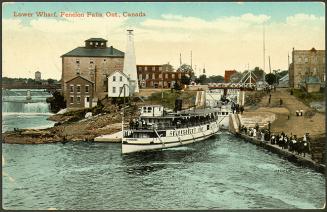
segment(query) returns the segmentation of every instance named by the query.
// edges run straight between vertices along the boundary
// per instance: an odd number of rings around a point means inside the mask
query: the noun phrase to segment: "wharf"
[[[276,145],[269,144],[268,142],[263,142],[258,139],[244,134],[238,133],[236,133],[236,136],[238,136],[256,145],[264,148],[272,152],[280,155],[285,158],[289,161],[296,163],[302,166],[308,167],[313,169],[316,171],[324,174],[325,172],[325,166],[324,164],[320,164],[316,162],[311,159],[309,154],[305,157],[295,154],[283,149]]]

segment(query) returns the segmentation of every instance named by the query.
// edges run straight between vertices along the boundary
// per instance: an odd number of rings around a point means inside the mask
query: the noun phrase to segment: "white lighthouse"
[[[139,91],[139,88],[137,76],[136,64],[136,60],[134,46],[133,30],[127,30],[127,42],[124,60],[124,65],[123,70],[124,74],[125,74],[129,77],[130,81],[129,85],[131,94],[140,92]]]

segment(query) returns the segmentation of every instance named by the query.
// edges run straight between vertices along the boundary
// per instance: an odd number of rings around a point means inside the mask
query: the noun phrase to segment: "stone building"
[[[290,87],[295,88],[300,88],[301,81],[302,83],[306,77],[317,77],[323,84],[325,81],[325,50],[315,50],[317,49],[313,48],[310,50],[294,50],[294,48],[293,47],[292,56],[292,62],[289,67],[289,81]]]
[[[173,88],[175,83],[180,83],[180,81],[183,75],[189,76],[190,75],[184,72],[174,71],[168,70],[168,67],[164,65],[137,65],[137,72],[139,84],[140,88]]]
[[[108,97],[125,97],[123,96],[128,97],[130,93],[129,94],[130,88],[130,84],[129,77],[124,73],[120,71],[113,71],[108,77]],[[124,90],[125,88],[125,92]]]
[[[93,98],[93,87],[94,83],[87,79],[81,76],[76,76],[65,83],[67,88],[65,92],[66,102],[66,106],[72,108],[88,108],[96,105],[96,102],[92,102]]]
[[[112,46],[107,46],[107,40],[100,38],[91,38],[85,41],[85,46],[76,48],[72,50],[61,56],[62,60],[62,92],[66,95],[64,99],[68,100],[70,99],[70,95],[67,96],[69,89],[67,82],[79,76],[93,83],[93,90],[92,90],[95,103],[99,99],[103,99],[108,93],[108,83],[107,78],[112,72],[117,71],[122,71],[124,62],[124,52],[117,49]],[[72,104],[66,104],[70,107]]]
[[[35,74],[35,81],[39,81],[37,82],[41,81],[41,72],[40,71],[36,71]]]

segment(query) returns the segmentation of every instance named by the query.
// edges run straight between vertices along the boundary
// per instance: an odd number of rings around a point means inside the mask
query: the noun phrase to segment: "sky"
[[[134,29],[136,63],[145,65],[170,63],[177,69],[180,63],[180,54],[182,63],[190,64],[192,51],[192,64],[196,74],[201,74],[204,67],[208,75],[224,75],[224,71],[234,69],[241,71],[258,66],[269,73],[269,57],[271,64],[271,70],[279,69],[288,70],[288,55],[291,55],[292,48],[304,50],[313,48],[325,50],[325,5],[321,2],[199,2],[192,3],[184,2],[173,3],[163,2],[134,3],[128,2],[83,2],[16,2],[14,3],[3,3],[2,8],[2,76],[11,77],[34,78],[35,71],[40,71],[44,79],[52,78],[60,80],[61,76],[62,61],[60,56],[79,46],[83,46],[86,39],[93,37],[101,37],[108,40],[108,44],[122,51],[126,50],[127,29]],[[55,13],[56,17],[37,17],[37,12]],[[64,14],[83,14],[85,17],[70,17],[60,16]],[[102,17],[87,17],[87,13],[102,14]],[[263,52],[263,34],[265,34],[265,68]],[[123,15],[141,13],[145,16],[132,17]],[[24,13],[31,13],[31,17],[19,16]]]

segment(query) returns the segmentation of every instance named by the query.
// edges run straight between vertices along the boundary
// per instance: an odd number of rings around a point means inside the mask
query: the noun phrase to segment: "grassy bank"
[[[308,106],[310,106],[310,103],[315,102],[319,102],[324,101],[325,97],[325,95],[323,91],[322,92],[318,92],[308,93],[302,90],[298,89],[294,89],[293,91],[293,95],[299,100]],[[290,93],[290,90],[289,91]]]
[[[164,91],[163,94],[160,92],[153,93],[148,99],[149,103],[154,104],[161,104],[165,107],[167,108],[174,109],[175,101],[177,98],[181,98],[183,101],[183,108],[185,108],[190,107],[194,105],[196,95],[196,91],[176,91],[172,90],[174,91]]]

